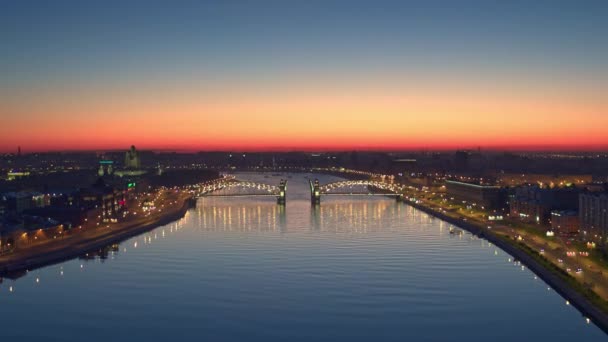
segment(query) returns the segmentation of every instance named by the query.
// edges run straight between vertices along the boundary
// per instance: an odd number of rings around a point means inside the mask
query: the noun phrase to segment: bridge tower
[[[311,203],[314,204],[320,204],[321,195],[320,192],[320,187],[319,180],[317,179],[316,178],[314,182],[309,180],[310,187],[311,191]]]
[[[280,181],[279,188],[279,193],[277,199],[277,203],[279,204],[283,204],[283,206],[286,202],[287,181],[287,180],[282,180]]]

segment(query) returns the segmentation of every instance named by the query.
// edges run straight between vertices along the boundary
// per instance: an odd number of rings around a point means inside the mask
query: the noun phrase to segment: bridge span
[[[242,181],[237,179],[233,176],[227,176],[219,179],[194,186],[195,192],[197,198],[204,197],[257,197],[262,196],[271,197],[277,197],[277,204],[285,204],[286,200],[287,180],[281,180],[278,185],[274,185],[263,183],[248,181]],[[237,188],[249,190],[249,193],[227,194],[218,194],[217,191],[228,189]]]
[[[317,178],[313,181],[309,180],[311,195],[311,202],[314,204],[320,204],[321,196],[333,195],[348,196],[395,196],[397,201],[402,201],[405,187],[401,185],[372,179],[366,180],[348,180],[329,183],[322,185],[319,182]],[[367,188],[367,192],[353,192],[343,191],[346,189],[350,189],[354,187],[360,187],[362,186]]]

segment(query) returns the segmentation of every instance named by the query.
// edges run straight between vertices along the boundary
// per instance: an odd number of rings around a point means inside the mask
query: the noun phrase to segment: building
[[[608,233],[608,192],[602,192],[596,193],[590,192],[586,192],[579,195],[579,217],[581,229],[587,231],[595,231],[604,234]]]
[[[117,189],[104,183],[101,178],[92,186],[81,190],[79,194],[79,200],[80,206],[86,209],[90,209],[101,208],[101,214],[103,222],[111,221],[112,219],[116,219],[121,211],[126,208],[126,190]]]
[[[481,206],[487,209],[495,209],[502,208],[505,202],[504,193],[501,187],[493,185],[482,185],[474,183],[463,182],[451,180],[446,180],[446,193],[450,196],[457,200]]]
[[[98,176],[101,177],[108,175],[108,176],[113,174],[113,161],[109,160],[100,160],[99,163]]]
[[[550,188],[576,185],[580,186],[586,184],[592,183],[592,176],[589,174],[563,174],[559,175],[553,174],[532,174],[526,173],[522,174],[508,173],[497,173],[498,182],[502,185],[507,186],[518,186],[534,184],[538,184],[542,186],[546,185]]]
[[[576,187],[554,188],[543,188],[536,185],[530,186],[523,186],[516,188],[510,196],[509,205],[510,203],[510,217],[517,218],[525,222],[541,224],[549,224],[552,211],[571,210],[577,211],[578,207],[578,197],[579,191]]]
[[[46,207],[31,208],[24,211],[23,214],[26,215],[45,218],[50,220],[54,220],[61,224],[65,224],[67,228],[75,227],[83,224],[85,220],[87,213],[84,208],[64,206],[48,206]]]
[[[579,232],[580,225],[578,212],[571,210],[565,210],[559,211],[555,210],[551,212],[551,224],[552,230],[562,235],[577,235]]]
[[[454,155],[453,164],[454,169],[457,170],[462,171],[467,169],[468,167],[470,152],[466,151],[456,151]]]
[[[28,171],[14,171],[12,170],[8,172],[7,173],[6,179],[9,181],[15,180],[30,176],[30,172]]]
[[[608,183],[608,174],[604,173],[597,173],[592,175],[592,182],[597,184]]]
[[[141,167],[141,163],[139,155],[135,147],[136,146],[131,146],[130,150],[126,152],[125,157],[125,168],[128,169],[139,170]]]
[[[108,167],[112,174],[119,177],[139,177],[145,175],[148,171],[141,169],[141,158],[140,153],[136,150],[135,146],[131,146],[130,150],[126,151],[125,157],[124,168],[119,170],[115,169],[110,166]],[[106,174],[108,174],[108,169],[106,169]]]
[[[14,192],[6,193],[0,197],[1,206],[4,213],[10,213],[19,214],[23,212],[24,210],[35,207],[43,207],[49,204],[49,197],[43,194],[35,192],[19,191],[21,192]]]

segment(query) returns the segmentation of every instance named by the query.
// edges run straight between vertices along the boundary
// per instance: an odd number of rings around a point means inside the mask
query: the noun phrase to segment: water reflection
[[[457,238],[447,233],[452,225],[438,220],[437,232],[429,231],[429,224],[434,222],[434,218],[424,213],[390,199],[385,199],[376,197],[369,200],[356,200],[336,196],[319,204],[311,206],[307,201],[291,202],[288,206],[278,205],[272,201],[265,201],[240,199],[204,199],[199,202],[196,208],[191,210],[180,220],[120,243],[115,243],[85,252],[78,257],[80,270],[85,270],[86,263],[93,262],[104,263],[109,260],[114,260],[121,253],[125,254],[132,250],[140,250],[170,237],[186,227],[200,231],[219,232],[277,232],[281,233],[302,231],[363,234],[398,231],[403,229],[399,221],[407,221],[421,231],[434,237]],[[300,212],[306,210],[310,211],[310,220],[308,225],[289,225],[287,214],[289,210]],[[13,281],[28,275],[31,270],[3,274],[4,279]],[[458,239],[478,240],[470,234],[457,235]],[[64,275],[63,266],[60,266],[59,274]],[[4,280],[0,277],[0,287]],[[493,255],[498,255],[496,249]],[[482,248],[487,244],[481,243]]]
[[[108,259],[108,257],[113,257],[115,253],[119,252],[119,244],[116,243],[109,245],[102,248],[91,250],[78,257],[78,259],[85,260],[91,260],[100,259],[102,262]]]
[[[85,270],[85,264],[91,262],[97,262],[104,263],[109,260],[114,260],[117,255],[121,252],[126,254],[129,249],[128,245],[131,245],[134,249],[140,246],[152,245],[153,240],[168,238],[178,232],[186,225],[190,222],[191,215],[188,212],[183,218],[171,224],[159,228],[155,230],[130,239],[131,242],[124,241],[119,243],[112,243],[100,248],[89,250],[73,259],[81,262],[79,268]],[[52,268],[58,266],[45,266],[32,270],[23,270],[4,272],[0,277],[0,290],[5,280],[11,281],[9,288],[9,292],[13,292],[15,288],[15,282],[33,273],[46,268]],[[64,275],[63,262],[58,267],[60,276]],[[40,277],[35,277],[35,282],[40,284]]]
[[[255,204],[244,201],[209,199],[204,199],[199,202],[195,211],[198,218],[198,229],[208,231],[278,231],[285,232],[287,228],[286,210],[284,206],[271,202],[263,202]]]
[[[321,231],[366,233],[366,232],[390,229],[392,227],[386,224],[385,217],[398,214],[402,208],[399,204],[392,201],[349,201],[331,200],[319,205],[312,205],[311,210],[311,226],[314,230]]]

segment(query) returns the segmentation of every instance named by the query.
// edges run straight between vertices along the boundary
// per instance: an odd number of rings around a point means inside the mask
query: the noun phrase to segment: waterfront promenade
[[[17,249],[12,253],[0,256],[0,274],[23,271],[76,257],[89,250],[97,249],[133,236],[137,235],[161,225],[169,223],[183,217],[192,204],[192,195],[186,192],[170,191],[159,192],[158,209],[143,215],[140,210],[140,216],[134,215],[123,221],[116,223],[106,223],[98,226],[96,222],[88,222],[88,225],[83,226],[82,231],[78,231],[59,239],[55,239],[40,243],[36,245]]]

